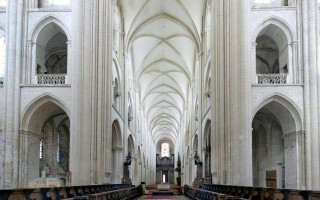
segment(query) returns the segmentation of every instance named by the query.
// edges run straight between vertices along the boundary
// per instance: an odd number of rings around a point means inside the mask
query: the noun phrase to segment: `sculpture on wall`
[[[131,152],[129,151],[127,156],[126,157],[125,161],[123,165],[123,175],[122,182],[123,184],[127,184],[132,185],[132,180],[131,182],[130,176],[129,165],[131,165],[131,158],[132,160]]]
[[[129,151],[127,156],[126,157],[126,161],[125,159],[124,165],[131,165],[131,158],[132,160],[131,152]]]
[[[177,183],[178,189],[179,194],[182,194],[181,185],[181,163],[180,156],[178,153],[177,167],[175,169],[176,172],[178,172],[178,177],[175,179],[177,179]]]
[[[202,165],[202,162],[201,162],[199,157],[197,153],[197,151],[195,151],[194,159],[195,165]]]
[[[195,151],[194,160],[195,164],[197,167],[196,177],[194,181],[194,186],[195,188],[199,188],[201,183],[202,183],[203,174],[202,171],[202,163],[199,156],[198,157],[197,151]]]

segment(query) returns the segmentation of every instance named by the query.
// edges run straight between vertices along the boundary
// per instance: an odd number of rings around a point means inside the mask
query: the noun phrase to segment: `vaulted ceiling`
[[[127,52],[131,53],[133,80],[139,90],[140,100],[142,104],[143,110],[149,130],[153,137],[155,142],[163,140],[169,140],[175,142],[183,124],[182,120],[188,113],[186,112],[188,99],[190,99],[191,84],[194,79],[197,54],[200,52],[201,46],[200,36],[202,31],[202,17],[204,10],[205,0],[122,0],[121,4],[123,10],[124,20],[125,44]]]

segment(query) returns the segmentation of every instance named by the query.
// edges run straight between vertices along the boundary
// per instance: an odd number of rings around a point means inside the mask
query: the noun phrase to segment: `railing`
[[[258,84],[286,84],[287,82],[287,74],[257,74],[258,80]]]
[[[62,187],[50,188],[33,188],[27,189],[5,190],[0,190],[0,200],[4,200],[15,199],[24,200],[35,199],[39,200],[56,199],[100,199],[131,199],[138,196],[142,196],[142,186],[134,187],[129,186],[131,185],[125,184],[108,184],[104,185],[79,186]]]
[[[266,188],[260,187],[239,186],[225,185],[202,184],[199,189],[185,186],[184,191],[186,195],[193,199],[201,199],[206,200],[213,199],[217,200],[222,199],[220,200],[229,199],[240,199],[263,200],[318,200],[320,196],[320,191],[299,190],[293,189]]]
[[[66,74],[37,74],[37,83],[40,84],[65,84],[66,82]]]

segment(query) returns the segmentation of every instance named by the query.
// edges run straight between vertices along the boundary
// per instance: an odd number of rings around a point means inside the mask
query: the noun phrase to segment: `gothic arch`
[[[127,139],[127,148],[128,152],[131,151],[131,155],[134,156],[135,154],[135,146],[134,139],[132,135],[133,134],[130,134]]]
[[[300,113],[302,113],[296,104],[289,98],[279,93],[275,93],[271,95],[262,100],[258,105],[253,111],[252,113],[252,117],[251,122],[255,116],[260,109],[269,104],[275,102],[279,104],[284,107],[287,111],[287,113],[282,113],[284,114],[279,116],[279,122],[283,121],[283,122],[288,120],[284,115],[287,114],[287,115],[292,117],[291,119],[293,123],[294,121],[295,126],[293,131],[293,127],[284,127],[284,133],[290,133],[294,131],[299,131],[303,129],[302,117],[300,116],[304,116]]]
[[[69,121],[70,112],[60,99],[48,94],[44,94],[28,104],[22,113],[20,132],[21,135],[20,140],[20,158],[28,160],[23,165],[19,166],[19,170],[26,172],[22,176],[22,185],[27,185],[28,181],[32,181],[39,177],[39,171],[43,171],[53,177],[61,178],[61,181],[65,181],[65,173],[68,171],[69,165],[70,128],[70,119]]]
[[[117,119],[113,121],[112,126],[112,148],[121,148],[122,146],[122,133],[120,125],[118,120]]]
[[[199,147],[198,142],[199,142],[198,139],[198,134],[195,134],[193,141],[193,147],[192,145],[193,151],[198,151],[198,145]]]
[[[42,127],[43,123],[50,117],[54,115],[59,113],[64,112],[69,116],[70,116],[70,112],[64,104],[58,98],[48,94],[44,94],[31,102],[22,113],[21,128],[22,130],[40,134]]]
[[[47,15],[38,22],[34,27],[31,32],[30,38],[28,38],[32,40],[32,42],[36,43],[38,37],[40,33],[43,29],[43,28],[47,26],[48,24],[53,23],[57,25],[63,30],[66,35],[68,39],[68,42],[71,38],[71,36],[70,31],[64,23],[57,17],[53,15]]]
[[[283,95],[276,93],[266,98],[253,110],[252,127],[252,162],[253,182],[254,186],[289,188],[295,188],[299,187],[302,171],[301,166],[297,164],[300,159],[303,163],[304,155],[304,138],[301,115],[297,106],[288,98]],[[273,180],[265,179],[267,173],[273,173]]]
[[[205,126],[203,132],[203,143],[202,141],[203,146],[206,146],[206,143],[208,146],[210,142],[211,145],[211,141],[209,141],[211,137],[210,138],[211,132],[211,121],[212,120],[208,119],[205,124]]]
[[[284,32],[287,37],[288,41],[289,44],[296,40],[296,36],[293,30],[288,23],[284,20],[276,16],[270,16],[259,24],[253,33],[252,42],[255,42],[258,36],[262,30],[270,25],[274,25],[278,27]]]

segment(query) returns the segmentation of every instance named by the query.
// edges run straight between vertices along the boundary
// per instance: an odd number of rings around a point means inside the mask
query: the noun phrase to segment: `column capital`
[[[70,47],[71,47],[72,42],[73,41],[69,40],[65,43]]]
[[[256,48],[257,44],[256,42],[252,42],[252,48]]]

